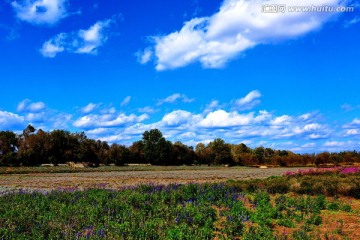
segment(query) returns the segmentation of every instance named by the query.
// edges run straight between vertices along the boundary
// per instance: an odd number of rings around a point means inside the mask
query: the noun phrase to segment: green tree
[[[131,162],[136,163],[146,163],[144,156],[144,146],[143,141],[135,141],[137,142],[133,142],[133,143],[129,148],[131,155]]]
[[[47,147],[49,151],[49,161],[54,164],[58,164],[65,163],[71,161],[76,161],[78,156],[77,157],[76,151],[79,147],[79,143],[78,140],[75,135],[71,134],[69,131],[59,130],[53,130],[49,135],[49,140],[47,146]]]
[[[195,148],[196,160],[197,158],[198,163],[203,164],[208,164],[207,152],[208,152],[204,143],[198,143]]]
[[[99,152],[99,146],[95,140],[86,138],[80,143],[79,160],[81,162],[86,162],[94,164],[96,166],[98,166],[100,163],[101,159],[100,159],[98,154]]]
[[[317,154],[315,158],[315,164],[318,166],[322,164],[327,164],[330,158],[330,153],[328,152],[324,152]]]
[[[48,146],[49,140],[49,134],[40,129],[36,133],[36,129],[29,125],[23,132],[19,139],[19,146],[17,155],[19,160],[22,165],[31,166],[37,165],[48,162],[49,154]]]
[[[111,162],[116,164],[114,165],[120,166],[129,161],[131,157],[131,154],[129,149],[122,145],[119,145],[115,143],[113,144],[112,144],[109,151],[110,161]]]
[[[16,153],[18,149],[18,137],[14,132],[8,131],[0,131],[0,165],[15,165],[19,163],[16,160]]]
[[[144,157],[146,161],[154,165],[170,165],[171,163],[172,146],[171,142],[167,141],[166,140],[158,129],[153,129],[149,131],[145,131],[143,134],[143,138],[142,139],[144,147]]]
[[[247,155],[249,154],[246,154],[251,152],[251,149],[244,144],[245,143],[241,143],[236,145],[231,145],[231,153],[234,163],[241,165],[244,165],[246,161]]]
[[[208,147],[211,149],[212,157],[213,157],[211,163],[214,164],[231,164],[233,163],[231,153],[231,149],[230,145],[225,143],[223,139],[218,138],[213,141],[209,143]]]
[[[99,160],[101,164],[103,164],[108,165],[110,162],[109,155],[110,147],[106,141],[102,141],[98,140],[96,142],[96,151],[97,157]]]
[[[264,164],[265,160],[265,150],[263,146],[262,146],[255,148],[253,152],[253,153],[257,160],[257,164]]]
[[[173,159],[172,164],[177,165],[184,165],[182,164],[188,165],[192,164],[194,160],[195,156],[193,149],[192,149],[189,147],[178,141],[173,144]]]

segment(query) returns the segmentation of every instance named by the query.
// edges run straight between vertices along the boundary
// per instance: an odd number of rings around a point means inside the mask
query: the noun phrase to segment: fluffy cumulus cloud
[[[22,127],[24,126],[25,119],[23,117],[13,113],[5,111],[0,111],[0,131],[2,130],[6,130],[13,129],[17,130]]]
[[[192,113],[185,111],[181,110],[177,110],[165,115],[162,120],[163,123],[168,126],[177,126],[181,124],[183,124],[189,121],[189,120],[192,116]]]
[[[53,109],[48,108],[44,102],[33,102],[28,99],[26,99],[17,104],[17,113],[8,112],[4,111],[0,111],[0,130],[12,130],[19,131],[24,129],[27,125],[31,124],[37,128],[42,128],[43,130],[60,129],[58,128],[64,129],[68,128],[73,116],[72,114],[63,113]]]
[[[297,151],[316,151],[316,143],[305,143],[311,140],[316,141],[326,139],[331,133],[327,125],[316,122],[316,117],[310,116],[305,122],[302,115],[296,116],[288,116],[290,115],[278,116],[274,115],[264,110],[257,112],[250,112],[243,114],[236,111],[228,111],[221,109],[205,113],[195,113],[182,110],[176,110],[165,115],[161,121],[147,125],[142,125],[142,129],[158,128],[162,130],[166,136],[172,140],[176,141],[180,140],[187,144],[194,145],[199,142],[207,143],[215,138],[220,137],[232,143],[250,143],[254,146],[264,145],[268,147],[281,147],[285,143],[293,143],[285,149]],[[309,116],[314,114],[307,113]]]
[[[67,0],[21,0],[19,1],[13,1],[12,4],[17,16],[20,20],[28,22],[32,24],[37,24],[35,25],[44,24],[51,25],[56,23],[67,15],[66,6]]]
[[[39,52],[45,57],[54,58],[58,53],[65,52],[81,54],[97,54],[98,50],[107,40],[110,33],[109,32],[111,25],[115,21],[114,19],[115,18],[97,22],[88,29],[69,33],[61,33],[55,36],[49,40],[45,42]]]
[[[216,111],[208,113],[204,119],[199,123],[199,126],[209,128],[224,128],[238,126],[244,125],[248,125],[253,119],[253,113],[244,114],[240,114],[237,112],[227,112],[223,110],[216,110]]]
[[[289,0],[285,2],[282,0],[267,0],[269,1],[257,0],[252,1],[244,0],[225,0],[222,4],[218,12],[211,16],[192,19],[184,23],[183,27],[179,30],[166,35],[153,37],[154,45],[144,51],[140,62],[145,63],[155,58],[157,71],[182,67],[195,62],[200,62],[204,68],[221,68],[229,61],[238,57],[243,52],[260,44],[266,44],[295,38],[306,34],[321,27],[326,22],[337,13],[331,12],[301,11],[290,11],[288,8],[292,6],[324,6],[338,6],[346,4],[349,1],[339,0],[319,0],[315,2],[310,0],[304,0],[300,3],[296,0]],[[282,13],[273,14],[264,12],[264,5],[271,5],[273,4],[286,4],[286,10]]]
[[[18,113],[13,113],[6,111],[0,111],[0,130],[14,130],[19,131],[25,128],[27,124],[31,124],[37,128],[41,128],[46,131],[50,131],[54,129],[63,129],[75,131],[84,131],[88,137],[114,143],[114,142],[129,145],[133,142],[140,140],[144,131],[156,128],[162,131],[163,135],[170,141],[180,141],[188,145],[195,146],[198,142],[208,143],[216,138],[222,138],[227,142],[237,144],[242,142],[252,147],[262,146],[271,148],[291,150],[297,152],[339,151],[348,150],[360,150],[360,119],[356,118],[342,126],[335,122],[329,122],[319,112],[307,112],[300,114],[276,114],[276,111],[258,110],[243,110],[233,109],[234,101],[220,105],[217,100],[213,100],[196,110],[186,110],[179,108],[170,110],[158,108],[155,112],[154,108],[142,109],[143,113],[136,114],[119,111],[109,103],[109,105],[90,103],[73,114],[63,113],[49,108],[42,102],[33,102],[29,100],[24,100],[18,104]],[[255,100],[261,94],[250,94],[256,91],[252,91],[241,99],[245,106]],[[180,101],[178,95],[167,97],[169,103]],[[158,104],[154,100],[154,105]]]

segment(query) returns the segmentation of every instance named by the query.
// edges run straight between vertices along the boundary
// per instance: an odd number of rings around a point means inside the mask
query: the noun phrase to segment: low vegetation
[[[155,185],[151,184],[127,187],[117,191],[103,187],[81,191],[76,188],[64,188],[53,191],[35,190],[2,191],[1,195],[0,216],[0,239],[253,239],[356,239],[357,233],[349,228],[349,223],[359,227],[359,211],[360,173],[356,171],[343,172],[345,171],[311,174],[309,170],[294,174],[287,173],[280,177],[273,177],[263,180],[238,181],[216,184]]]

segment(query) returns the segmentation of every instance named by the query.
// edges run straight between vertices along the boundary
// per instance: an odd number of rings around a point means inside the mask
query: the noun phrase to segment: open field
[[[283,168],[260,169],[256,168],[194,167],[161,167],[146,171],[140,166],[141,170],[121,171],[110,171],[63,173],[48,173],[40,172],[28,174],[0,174],[0,239],[164,239],[183,240],[200,239],[291,240],[322,239],[320,240],[360,239],[360,167],[318,169],[304,169],[300,170]]]
[[[74,188],[82,189],[103,187],[101,188],[118,189],[125,186],[143,184],[168,184],[175,183],[179,184],[192,183],[212,183],[225,182],[230,179],[233,180],[260,179],[272,176],[279,176],[287,171],[296,170],[292,168],[270,168],[266,169],[243,167],[208,167],[203,166],[199,167],[193,166],[187,167],[183,166],[179,167],[134,166],[136,167],[104,167],[97,169],[77,169],[73,170],[68,168],[28,168],[8,170],[7,174],[5,168],[2,169],[2,174],[0,174],[0,186],[30,189],[41,189]],[[25,172],[24,174],[8,174],[10,171]],[[49,170],[53,171],[65,171],[58,173],[48,173]],[[64,172],[66,171],[75,171],[77,172]],[[34,173],[26,173],[30,171]]]

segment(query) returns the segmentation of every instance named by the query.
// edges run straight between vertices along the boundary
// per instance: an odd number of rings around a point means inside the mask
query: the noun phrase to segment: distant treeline
[[[68,131],[60,130],[55,130],[50,132],[46,132],[41,129],[37,130],[30,125],[19,135],[11,131],[0,131],[0,166],[36,166],[51,163],[56,165],[71,162],[86,162],[97,166],[101,164],[107,165],[111,164],[122,165],[126,163],[143,163],[155,165],[184,165],[199,164],[218,165],[222,164],[250,166],[259,165],[288,166],[296,166],[334,164],[334,165],[345,164],[352,164],[356,162],[360,162],[360,154],[356,151],[348,151],[336,153],[323,152],[316,154],[296,154],[290,151],[284,150],[276,150],[269,148],[265,148],[261,146],[253,149],[242,143],[238,144],[230,144],[219,138],[215,139],[207,145],[201,143],[197,144],[195,149],[180,142],[173,143],[165,139],[162,134],[158,129],[154,129],[144,132],[140,141],[136,141],[132,145],[128,147],[114,143],[110,145],[104,141],[90,139],[83,133],[72,133]]]

